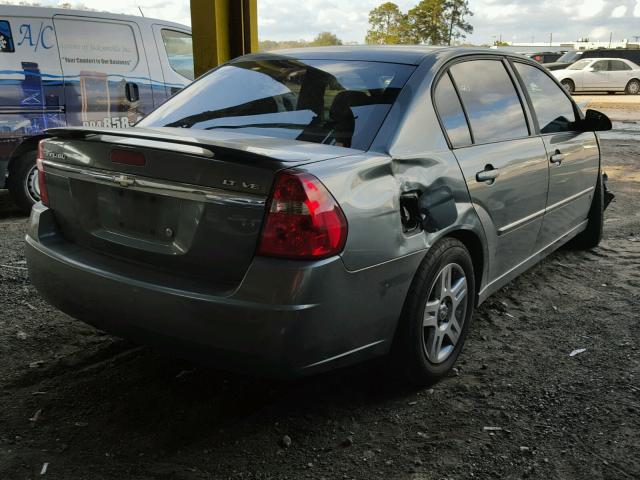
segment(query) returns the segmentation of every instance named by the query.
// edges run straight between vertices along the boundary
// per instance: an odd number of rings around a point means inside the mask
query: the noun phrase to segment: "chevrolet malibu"
[[[169,349],[226,369],[288,377],[312,374],[387,354],[391,365],[416,384],[430,383],[446,374],[461,353],[475,307],[510,280],[568,241],[582,248],[596,247],[602,235],[605,194],[597,131],[612,127],[606,116],[590,110],[583,115],[560,84],[533,60],[498,52],[450,48],[402,47],[344,47],[291,50],[241,57],[211,71],[127,131],[92,128],[53,128],[39,145],[38,163],[42,200],[32,211],[26,242],[30,277],[40,293],[59,309],[83,321],[120,336]]]
[[[630,95],[640,94],[640,66],[626,59],[608,58],[591,58],[577,61],[565,69],[552,71],[552,73],[570,93],[595,91],[620,92]]]

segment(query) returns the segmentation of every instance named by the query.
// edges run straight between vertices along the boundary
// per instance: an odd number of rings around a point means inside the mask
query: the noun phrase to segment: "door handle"
[[[139,100],[139,89],[137,83],[127,82],[125,85],[125,95],[128,101],[133,103]]]
[[[559,150],[556,150],[554,154],[550,156],[550,162],[559,165],[561,164],[565,157],[564,153],[563,155]]]
[[[500,174],[499,170],[495,168],[491,165],[486,165],[484,170],[477,173],[476,176],[476,180],[479,182],[485,182],[490,185],[494,183],[494,182]]]

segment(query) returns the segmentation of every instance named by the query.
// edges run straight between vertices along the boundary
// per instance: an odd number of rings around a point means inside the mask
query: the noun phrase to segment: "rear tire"
[[[7,184],[9,190],[12,198],[18,207],[27,215],[30,213],[32,206],[40,200],[38,181],[38,174],[36,166],[36,151],[29,151],[14,160],[10,166]]]
[[[397,371],[412,384],[418,386],[428,385],[444,377],[453,367],[462,349],[471,320],[475,303],[475,281],[472,258],[463,243],[455,239],[445,238],[434,245],[429,251],[417,271],[406,299],[392,351],[394,363]]]
[[[571,246],[577,249],[591,249],[598,246],[603,236],[604,210],[604,185],[601,172],[599,172],[592,202],[588,217],[588,223],[586,229],[575,237],[571,243]]]
[[[640,93],[640,81],[636,79],[631,79],[628,83],[625,88],[625,93],[628,95],[636,95]]]
[[[575,91],[575,85],[573,81],[569,79],[565,79],[561,81],[561,85],[572,95]]]

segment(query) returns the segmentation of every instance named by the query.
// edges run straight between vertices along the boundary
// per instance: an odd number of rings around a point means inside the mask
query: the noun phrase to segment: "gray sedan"
[[[452,368],[462,349],[476,305],[567,241],[585,249],[597,246],[602,235],[605,194],[597,131],[612,127],[607,117],[592,110],[583,115],[563,88],[543,67],[524,57],[483,50],[416,47],[331,47],[242,56],[206,74],[129,130],[53,128],[40,143],[38,163],[42,202],[34,207],[26,240],[30,277],[42,295],[61,310],[99,328],[142,343],[160,346],[223,368],[279,376],[304,376],[387,354],[392,366],[416,384],[432,383]]]

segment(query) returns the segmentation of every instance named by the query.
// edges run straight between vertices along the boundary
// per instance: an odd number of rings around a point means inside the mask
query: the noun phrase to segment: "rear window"
[[[611,71],[620,71],[631,70],[631,67],[624,62],[620,60],[610,60],[609,62]]]
[[[190,80],[194,80],[194,65],[192,45],[192,36],[185,33],[172,30],[163,29],[161,32],[164,46],[170,67],[178,74]]]
[[[222,66],[194,83],[153,112],[137,125],[145,127],[174,127],[204,130],[222,129],[274,137],[287,138],[310,142],[336,145],[364,150],[368,148],[400,91],[415,68],[414,66],[373,62],[319,60],[307,61],[279,58],[266,58],[254,61],[240,61]]]
[[[0,20],[0,53],[10,53],[14,52],[14,47],[11,29],[9,22],[4,20]]]

